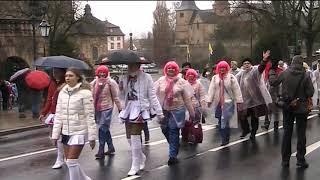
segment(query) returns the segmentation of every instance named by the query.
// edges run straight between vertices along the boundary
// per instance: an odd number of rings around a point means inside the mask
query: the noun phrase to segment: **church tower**
[[[230,3],[227,1],[218,1],[216,0],[212,6],[213,8],[213,13],[214,13],[219,16],[226,16],[230,15]]]
[[[193,14],[194,13],[200,9],[196,6],[195,1],[191,0],[182,0],[180,5],[177,9],[176,7],[176,28],[175,33],[176,37],[175,42],[177,44],[188,44],[188,26],[190,22],[190,20]]]

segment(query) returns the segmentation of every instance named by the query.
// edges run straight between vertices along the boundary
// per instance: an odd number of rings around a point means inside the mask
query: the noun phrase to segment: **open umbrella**
[[[50,81],[49,77],[45,72],[37,70],[33,71],[32,71],[26,75],[25,80],[25,81],[28,86],[29,87],[36,90],[42,90],[49,86]]]
[[[152,63],[142,58],[135,52],[131,50],[121,49],[123,50],[118,50],[114,51],[105,57],[102,57],[101,61],[96,64],[98,64],[103,65],[101,64],[107,65],[126,64],[140,63],[141,64],[147,64]]]
[[[79,69],[85,70],[89,70],[91,69],[89,65],[83,61],[65,56],[49,56],[47,57],[42,57],[36,60],[33,65],[35,66],[46,67],[66,68],[73,67]]]
[[[25,68],[23,69],[22,69],[18,71],[11,76],[9,80],[11,82],[15,81],[18,77],[27,73],[31,71],[29,68]]]

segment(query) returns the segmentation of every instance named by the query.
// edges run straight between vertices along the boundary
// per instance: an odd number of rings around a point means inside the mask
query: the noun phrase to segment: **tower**
[[[218,1],[216,0],[212,6],[213,8],[213,13],[214,13],[219,16],[226,16],[230,15],[230,3],[227,1]]]
[[[176,37],[175,42],[177,44],[187,44],[188,42],[188,26],[191,18],[193,14],[194,13],[200,9],[196,6],[195,1],[191,0],[183,0],[178,8],[176,8],[176,28],[175,33]]]

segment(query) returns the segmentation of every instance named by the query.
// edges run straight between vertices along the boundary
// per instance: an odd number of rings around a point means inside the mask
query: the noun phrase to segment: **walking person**
[[[237,127],[237,121],[238,123],[237,114],[237,109],[243,101],[241,92],[240,87],[235,76],[230,72],[230,68],[229,64],[225,61],[221,61],[217,64],[216,71],[216,75],[214,75],[212,79],[209,87],[208,98],[208,107],[214,106],[215,117],[219,119],[219,130],[222,142],[221,145],[222,146],[229,144],[230,134],[230,127]]]
[[[195,113],[195,117],[191,123],[194,125],[198,124],[202,122],[205,122],[205,119],[204,119],[206,115],[207,105],[206,99],[207,97],[207,93],[205,90],[205,89],[201,83],[197,80],[197,76],[198,74],[195,70],[190,68],[190,69],[187,70],[186,75],[186,79],[192,87],[193,89],[194,94],[191,99]],[[184,137],[182,133],[182,140],[187,141],[188,139],[188,137]],[[190,116],[187,116],[186,120],[188,120],[188,117]]]
[[[66,163],[68,167],[70,180],[91,180],[91,178],[87,176],[81,167],[78,160],[85,143],[89,140],[92,150],[95,146],[95,141],[97,138],[97,132],[96,125],[94,119],[94,110],[93,99],[92,94],[90,90],[90,84],[86,83],[83,78],[80,71],[73,68],[69,68],[66,72],[65,77],[66,85],[62,89],[59,94],[57,102],[56,111],[52,135],[52,142],[56,145],[61,132],[62,134],[62,142],[64,145],[64,152],[66,159]]]
[[[9,100],[10,93],[9,92],[8,85],[9,85],[7,81],[3,80],[0,80],[0,90],[2,94],[2,109],[3,111],[7,111],[8,110]]]
[[[51,134],[55,115],[58,96],[60,91],[65,85],[65,80],[64,76],[66,71],[66,69],[58,68],[53,68],[51,79],[48,89],[47,98],[44,106],[40,114],[39,120],[46,123],[49,126],[50,130],[50,136],[51,138]],[[63,137],[59,136],[59,138],[57,141],[57,156],[55,164],[52,167],[52,169],[57,169],[61,168],[64,163],[64,158],[63,145],[61,141]]]
[[[237,61],[231,61],[231,72],[234,76],[240,72],[240,68],[238,68],[238,64]]]
[[[240,86],[241,91],[244,102],[239,108],[239,114],[240,124],[242,129],[242,133],[240,138],[244,138],[247,134],[251,133],[250,138],[253,141],[255,141],[255,136],[259,126],[259,117],[264,116],[268,113],[267,110],[267,105],[271,103],[272,101],[271,97],[264,82],[262,78],[262,74],[265,69],[267,61],[270,55],[270,50],[263,52],[263,59],[260,64],[261,65],[256,66],[252,66],[252,60],[248,58],[244,59],[242,64],[244,68],[236,76],[238,82]],[[251,131],[249,125],[248,118],[251,117]]]
[[[113,144],[112,137],[110,131],[110,126],[112,118],[112,114],[114,107],[115,103],[119,112],[122,110],[121,103],[119,97],[119,88],[117,84],[114,80],[110,78],[109,74],[109,70],[106,66],[102,65],[96,69],[96,74],[97,78],[92,82],[92,91],[94,100],[95,112],[95,119],[98,127],[99,133],[99,149],[97,154],[95,155],[96,159],[101,159],[105,157],[105,155],[112,155],[116,152]],[[109,151],[105,152],[105,145],[106,141],[108,146],[108,150]]]
[[[141,71],[139,62],[133,62],[128,65],[128,74],[124,77],[120,83],[120,93],[124,100],[124,109],[120,112],[119,116],[125,124],[126,128],[126,133],[128,141],[131,146],[132,163],[130,171],[128,172],[128,176],[136,175],[139,171],[144,169],[145,165],[146,157],[142,150],[141,133],[145,122],[156,116],[161,119],[163,118],[163,114],[161,106],[157,98],[156,93],[151,75]]]
[[[163,70],[164,76],[160,77],[155,83],[157,95],[162,105],[163,110],[165,118],[161,122],[161,126],[162,132],[166,138],[169,145],[169,156],[168,165],[172,165],[178,162],[177,156],[179,151],[179,139],[180,129],[184,127],[185,121],[185,114],[187,109],[189,111],[190,119],[193,120],[195,119],[195,114],[191,99],[192,95],[194,94],[192,88],[188,82],[182,78],[178,77],[179,71],[179,66],[173,61],[169,61],[165,66]]]
[[[284,117],[283,124],[284,130],[281,153],[282,151],[282,167],[289,168],[289,163],[292,152],[291,151],[291,140],[293,131],[294,121],[296,121],[297,139],[297,164],[296,164],[298,168],[308,168],[308,164],[305,159],[306,149],[306,135],[307,117],[309,112],[307,107],[308,102],[308,98],[311,98],[313,96],[314,90],[312,82],[310,76],[307,75],[303,66],[303,58],[300,54],[293,57],[291,65],[289,68],[277,77],[274,69],[270,71],[270,83],[273,87],[282,84],[283,100],[284,98],[283,117]]]

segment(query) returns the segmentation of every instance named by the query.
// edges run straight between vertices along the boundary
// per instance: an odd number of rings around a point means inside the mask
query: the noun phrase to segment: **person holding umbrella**
[[[119,97],[119,88],[117,84],[114,80],[110,78],[109,74],[109,70],[105,65],[100,65],[96,70],[96,74],[97,78],[91,83],[94,100],[96,122],[98,126],[99,130],[99,149],[97,154],[95,155],[96,159],[102,159],[106,155],[111,155],[115,153],[115,149],[113,145],[112,138],[110,132],[110,125],[112,117],[112,113],[114,104],[115,103],[120,113],[122,109],[121,103]],[[108,145],[108,150],[105,154],[104,150],[105,146],[106,141]]]
[[[65,83],[64,74],[65,76],[66,69],[60,68],[52,68],[52,75],[50,83],[48,88],[48,92],[45,104],[43,107],[41,111],[41,116],[40,114],[39,120],[48,124],[52,133],[52,127],[54,119],[54,115],[56,111],[56,108],[57,100],[60,90],[64,87]],[[57,169],[61,168],[64,163],[64,160],[63,155],[64,157],[63,149],[63,145],[61,141],[61,136],[60,136],[57,142],[57,158],[55,163],[52,167],[52,169]]]
[[[162,132],[166,138],[169,144],[169,156],[168,165],[173,165],[178,162],[177,157],[179,150],[179,135],[180,129],[184,127],[185,123],[185,119],[186,107],[189,112],[190,118],[193,121],[195,118],[195,112],[192,103],[191,98],[193,95],[193,90],[191,86],[187,81],[182,78],[178,76],[179,72],[179,66],[173,61],[169,61],[165,66],[163,70],[164,76],[160,77],[155,83],[156,92],[159,99],[162,105],[163,110],[165,118],[161,121],[160,121]]]
[[[89,141],[92,149],[95,147],[95,142],[97,138],[97,131],[94,119],[94,110],[93,99],[90,84],[86,83],[80,71],[74,68],[68,68],[65,75],[66,85],[61,90],[58,96],[52,136],[52,142],[56,145],[61,133],[62,133],[62,142],[64,145],[64,151],[66,159],[66,163],[68,167],[70,180],[91,180],[91,178],[87,176],[80,166],[78,159],[86,142]]]
[[[157,98],[151,75],[141,71],[139,62],[140,58],[136,58],[129,62],[128,63],[128,74],[124,76],[123,80],[120,83],[120,89],[121,95],[124,100],[124,110],[120,112],[119,116],[125,124],[126,128],[126,132],[129,144],[131,144],[132,159],[132,163],[130,171],[128,173],[128,177],[137,174],[140,170],[144,169],[145,165],[146,157],[142,151],[141,132],[143,128],[145,121],[149,120],[156,115],[161,119],[163,118],[163,114],[161,106]]]

